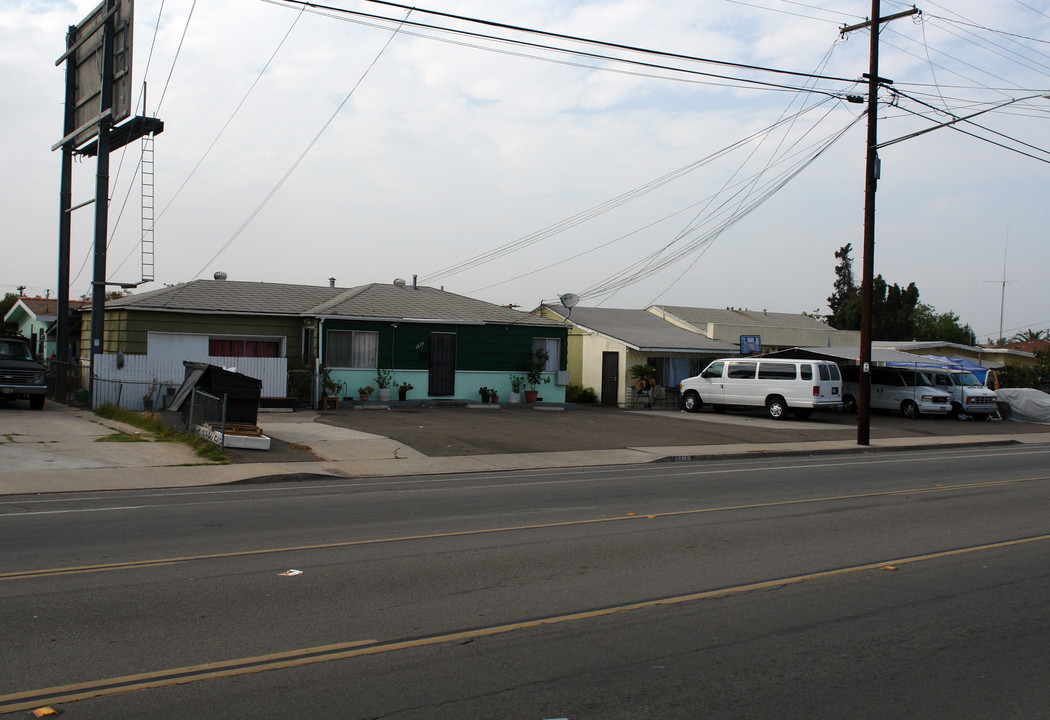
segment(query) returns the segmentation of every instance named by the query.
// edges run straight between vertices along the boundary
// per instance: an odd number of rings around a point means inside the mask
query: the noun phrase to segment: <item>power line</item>
[[[404,5],[383,0],[364,0],[372,3],[464,22],[561,40],[657,57],[802,78],[848,83],[856,82],[856,78],[846,78],[831,76],[816,76],[806,73],[693,56],[557,33]],[[406,20],[405,25],[482,39],[565,53],[613,62],[619,62],[672,71],[688,73],[761,86],[784,88],[797,91],[797,87],[731,76],[722,75],[651,63],[530,42],[443,26]],[[299,0],[266,0],[279,4],[302,5],[329,13],[363,17],[393,23],[399,22],[389,17],[340,8]]]
[[[191,279],[195,279],[233,243],[255,218],[283,185],[317,142],[339,113],[385,52],[400,30],[400,25],[390,36],[375,57],[340,103],[285,173],[249,216],[234,233],[223,245]]]

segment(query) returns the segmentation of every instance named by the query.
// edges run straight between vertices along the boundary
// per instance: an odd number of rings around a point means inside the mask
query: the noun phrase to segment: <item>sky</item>
[[[526,310],[573,292],[584,306],[643,308],[653,304],[827,313],[838,249],[850,242],[859,279],[863,244],[865,105],[846,100],[866,97],[870,32],[838,32],[871,14],[868,0],[590,0],[433,0],[422,9],[682,56],[655,55],[555,38],[358,0],[333,0],[339,9],[384,16],[386,20],[263,0],[137,0],[134,9],[133,103],[166,126],[154,141],[154,279],[134,293],[224,273],[232,280],[351,286],[399,278]],[[879,93],[878,139],[885,143],[979,111],[988,113],[880,148],[874,269],[890,283],[918,285],[922,301],[940,312],[955,312],[982,340],[1050,326],[1048,263],[1050,139],[1050,0],[942,0],[882,26],[879,75],[893,84]],[[0,208],[0,293],[56,294],[60,155],[50,149],[62,136],[65,32],[88,15],[97,3],[66,0],[0,0],[0,132],[6,150]],[[107,280],[133,284],[142,280],[140,145],[135,143],[111,155]],[[94,207],[73,211],[70,297],[90,292]],[[94,197],[96,160],[87,156],[74,164],[74,205]],[[882,0],[883,17],[912,5]],[[495,40],[452,33],[449,28],[499,37]]]

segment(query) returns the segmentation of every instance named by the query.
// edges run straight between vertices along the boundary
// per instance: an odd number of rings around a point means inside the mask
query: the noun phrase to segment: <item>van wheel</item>
[[[806,409],[796,409],[792,410],[793,415],[798,419],[803,420],[809,418],[813,413],[812,409],[804,408]]]
[[[771,419],[780,420],[785,419],[787,414],[788,408],[785,400],[777,395],[768,399],[766,405],[766,413]]]
[[[915,419],[919,418],[921,414],[916,404],[910,400],[905,400],[901,406],[901,411],[904,416],[909,419]]]
[[[843,395],[842,401],[844,412],[853,413],[857,412],[858,407],[856,399],[850,394]]]
[[[694,391],[687,391],[682,399],[682,408],[688,412],[694,413],[699,412],[703,404],[699,394]]]

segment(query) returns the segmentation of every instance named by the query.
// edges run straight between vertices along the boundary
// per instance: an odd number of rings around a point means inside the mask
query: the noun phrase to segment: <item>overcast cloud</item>
[[[852,242],[859,276],[863,204],[864,107],[840,99],[867,87],[825,80],[815,84],[825,95],[711,83],[709,79],[373,22],[369,24],[260,0],[206,0],[181,0],[155,0],[139,0],[135,7],[135,86],[148,82],[146,113],[163,119],[166,131],[156,138],[156,282],[139,291],[226,271],[231,279],[348,286],[406,278],[525,310],[568,291],[584,295],[583,305],[634,308],[663,304],[823,312],[834,281],[835,249]],[[923,303],[955,312],[984,339],[998,335],[1006,247],[1005,334],[1050,327],[1046,200],[1049,99],[1036,98],[983,115],[968,130],[1039,157],[1029,158],[946,128],[882,149],[875,270],[892,283],[917,283]],[[839,40],[839,25],[860,22],[871,10],[866,0],[665,1],[435,0],[428,9],[705,58],[854,79],[867,71],[868,31]],[[24,284],[30,294],[56,293],[60,157],[49,149],[61,137],[64,70],[53,63],[63,51],[66,28],[86,17],[96,2],[0,0],[0,124],[5,147],[0,293]],[[1050,1],[943,1],[883,28],[880,74],[910,96],[960,113],[1050,90]],[[110,279],[125,282],[140,280],[138,144],[112,154]],[[804,109],[797,119],[644,195],[520,249],[454,274],[441,271],[543,230],[735,144]],[[89,291],[93,208],[77,210],[73,227],[72,296]],[[884,142],[944,121],[915,117],[924,106],[906,100],[880,110],[879,138]],[[802,87],[805,79],[676,61],[675,67]],[[75,164],[74,204],[93,195],[95,159]],[[680,260],[614,292],[615,281],[671,254]],[[340,7],[402,19],[404,11],[353,0]],[[409,21],[468,27],[413,11]],[[533,42],[544,39],[472,26],[468,29]],[[190,173],[228,121],[229,126],[188,182]],[[911,7],[883,0],[884,16]],[[812,161],[816,149],[844,130],[843,136]],[[559,43],[561,47],[607,54],[594,46]],[[257,77],[259,82],[231,122],[230,117]],[[287,39],[262,77],[260,73],[287,32]],[[763,203],[756,202],[810,162]]]

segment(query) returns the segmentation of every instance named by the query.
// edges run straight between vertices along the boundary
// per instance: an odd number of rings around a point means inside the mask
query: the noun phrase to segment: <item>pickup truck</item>
[[[28,399],[31,409],[43,409],[46,391],[45,368],[35,360],[29,341],[18,333],[0,333],[0,400]]]

